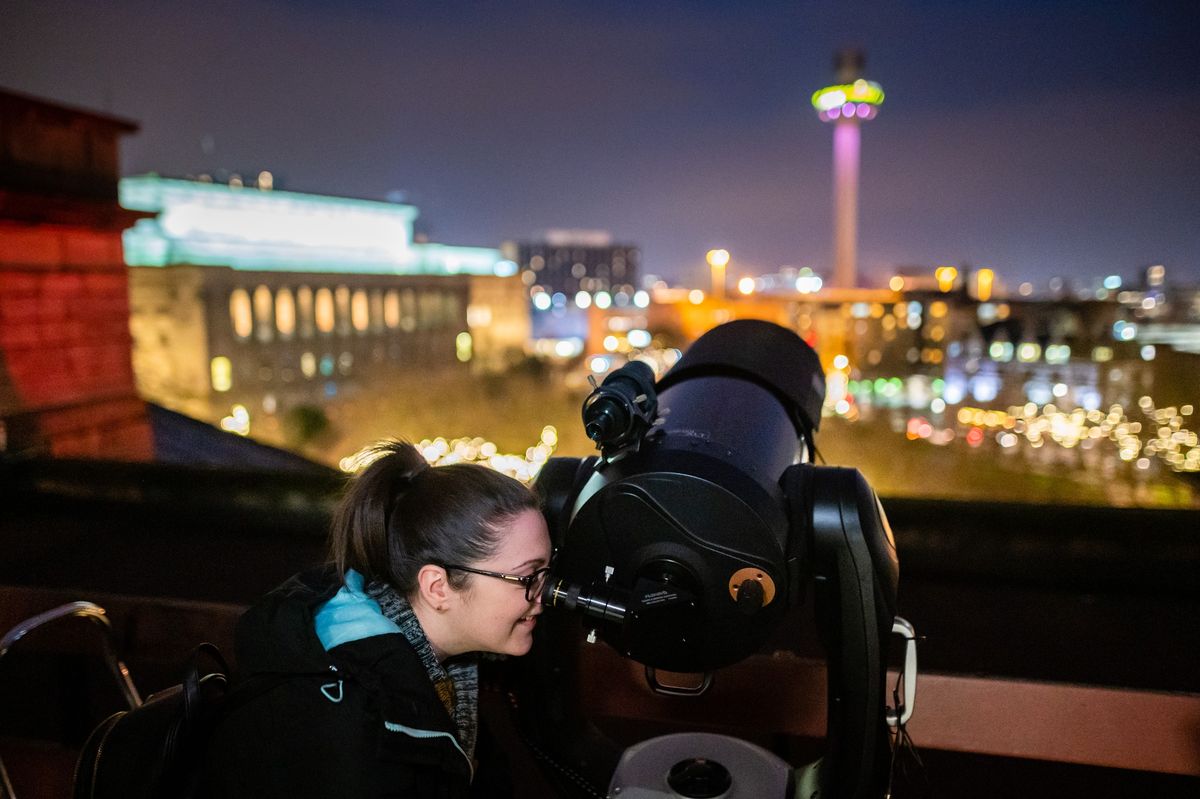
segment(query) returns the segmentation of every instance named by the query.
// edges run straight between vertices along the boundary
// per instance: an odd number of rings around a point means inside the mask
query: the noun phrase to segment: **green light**
[[[860,79],[851,84],[846,84],[829,86],[815,92],[812,96],[812,105],[819,111],[828,111],[849,102],[860,103],[877,106],[883,102],[885,96],[880,84]]]
[[[231,267],[238,270],[396,274],[501,274],[512,269],[496,249],[412,242],[412,224],[418,213],[414,206],[337,197],[231,187],[226,185],[167,179],[151,175],[121,179],[118,198],[124,208],[157,213],[155,219],[142,219],[123,234],[125,260],[129,266],[164,266],[174,264]]]

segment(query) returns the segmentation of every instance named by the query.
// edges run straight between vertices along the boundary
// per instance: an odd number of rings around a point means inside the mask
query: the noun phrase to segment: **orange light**
[[[991,298],[994,282],[994,270],[984,268],[978,271],[976,275],[978,300],[985,302]]]
[[[937,268],[934,273],[935,278],[941,291],[946,292],[951,291],[958,276],[958,271],[955,267],[949,266],[943,266]]]

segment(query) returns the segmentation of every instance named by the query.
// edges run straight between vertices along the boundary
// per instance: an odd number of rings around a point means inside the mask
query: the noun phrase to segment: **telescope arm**
[[[825,756],[798,774],[799,797],[816,795],[852,799],[881,796],[886,782],[889,749],[885,708],[888,640],[897,606],[898,564],[891,532],[874,492],[857,470],[799,464],[788,468],[781,481],[789,503],[793,536],[801,536],[813,582],[817,624],[827,656],[827,727]]]

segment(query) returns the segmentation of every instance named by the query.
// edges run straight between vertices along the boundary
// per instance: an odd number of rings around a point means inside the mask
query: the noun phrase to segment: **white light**
[[[940,398],[934,398],[930,404],[930,410],[934,413],[942,413],[946,407],[946,402]]]
[[[596,307],[600,309],[608,309],[612,304],[612,298],[609,293],[601,291],[595,295],[594,300]]]
[[[1063,344],[1056,345],[1047,345],[1045,352],[1045,358],[1048,363],[1059,364],[1069,363],[1071,352],[1069,345]]]
[[[555,343],[554,348],[555,354],[564,358],[572,357],[580,352],[582,348],[581,343],[576,340],[570,339],[564,339]]]
[[[1050,402],[1053,396],[1051,388],[1045,382],[1032,382],[1026,386],[1026,395],[1031,402],[1030,404],[1036,408],[1036,405],[1043,405]],[[1033,414],[1031,410],[1027,415]]]
[[[1141,358],[1146,361],[1154,360],[1156,356],[1156,350],[1155,346],[1151,344],[1147,344],[1142,347],[1140,351]]]
[[[827,111],[843,105],[847,99],[845,92],[839,89],[822,94],[817,101],[820,110]]]
[[[698,289],[694,289],[689,292],[688,297],[689,301],[693,304],[701,304],[704,300],[704,292]]]
[[[552,303],[550,295],[544,292],[540,292],[533,297],[533,303],[536,309],[543,311],[550,309]]]
[[[613,352],[617,350],[619,346],[619,341],[615,335],[608,335],[603,340],[603,345],[604,349],[610,352]]]
[[[1058,398],[1062,398],[1066,396],[1069,390],[1067,384],[1059,382],[1055,384],[1052,389],[1052,394]]]
[[[486,327],[490,325],[492,321],[493,315],[491,307],[486,305],[477,305],[473,304],[468,306],[467,311],[467,322],[469,327],[475,328]]]
[[[947,404],[957,404],[961,402],[965,396],[965,386],[961,376],[956,376],[947,380],[943,391],[944,399]]]
[[[651,334],[648,331],[640,329],[629,330],[627,338],[631,346],[641,349],[649,346],[652,340]]]
[[[971,392],[975,399],[981,402],[991,402],[997,395],[1000,388],[1000,382],[999,378],[993,375],[981,375],[976,376],[971,383]]]
[[[230,415],[223,418],[220,423],[220,427],[225,430],[231,432],[244,436],[249,435],[250,425],[250,416],[247,410],[243,405],[238,404],[232,406]]]
[[[576,306],[581,309],[585,309],[591,306],[592,302],[591,295],[585,291],[580,291],[576,293],[574,300]]]
[[[796,278],[795,285],[797,291],[802,294],[815,293],[821,289],[823,282],[819,276],[814,274],[804,274]]]
[[[847,356],[840,354],[833,358],[833,367],[840,370],[846,369],[849,363]]]
[[[517,264],[510,260],[499,260],[494,267],[494,274],[499,277],[510,277],[517,274],[518,268]]]
[[[645,308],[649,306],[650,302],[650,298],[649,293],[643,290],[638,290],[633,297],[633,302],[636,307],[641,308]]]
[[[608,370],[610,365],[609,359],[603,356],[594,356],[589,363],[589,367],[593,373],[602,373]]]

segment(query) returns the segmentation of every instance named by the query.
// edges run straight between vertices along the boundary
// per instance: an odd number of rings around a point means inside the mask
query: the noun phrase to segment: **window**
[[[418,313],[418,326],[424,330],[438,328],[441,323],[442,303],[440,293],[432,290],[421,291],[418,301],[419,308]]]
[[[250,297],[244,289],[238,288],[231,293],[229,308],[231,324],[235,334],[240,340],[249,338],[253,330],[253,317]]]
[[[333,331],[335,318],[333,295],[329,288],[323,287],[317,290],[315,297],[315,320],[317,329],[324,334],[328,334]]]
[[[232,367],[230,359],[224,356],[217,356],[212,359],[210,365],[211,382],[214,391],[221,392],[226,392],[230,390],[232,386]]]
[[[406,289],[400,294],[401,302],[401,318],[400,323],[401,329],[407,332],[411,332],[416,329],[417,315],[417,304],[415,291],[411,289]]]
[[[382,333],[384,329],[383,306],[383,296],[380,290],[376,289],[371,291],[370,296],[370,328],[375,334]]]
[[[351,302],[351,318],[353,327],[355,331],[361,334],[366,332],[369,326],[370,320],[368,295],[366,291],[361,288],[353,292]]]
[[[296,293],[297,319],[300,337],[307,339],[312,337],[314,330],[313,307],[313,297],[312,290],[307,286],[301,286]]]
[[[463,331],[458,334],[456,338],[456,357],[461,362],[469,362],[473,354],[473,341],[470,332]]]
[[[338,286],[334,292],[334,296],[336,311],[336,325],[337,331],[340,335],[344,336],[349,334],[351,329],[350,306],[350,298],[351,294],[349,288],[345,286]]]
[[[384,297],[383,318],[387,328],[392,329],[399,327],[401,320],[400,299],[399,292],[395,290],[389,290]]]
[[[257,339],[261,342],[269,342],[273,338],[274,326],[275,322],[273,308],[273,300],[270,289],[265,285],[259,285],[254,292],[253,299],[256,335]]]
[[[291,339],[295,331],[296,323],[296,313],[293,295],[290,289],[284,288],[277,291],[275,307],[276,327],[282,339],[286,340]]]

